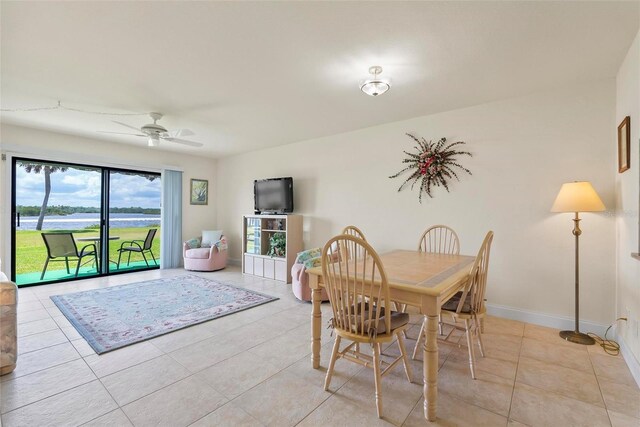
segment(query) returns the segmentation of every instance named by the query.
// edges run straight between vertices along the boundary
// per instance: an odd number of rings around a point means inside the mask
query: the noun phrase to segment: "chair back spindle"
[[[450,227],[443,225],[434,225],[436,226],[429,227],[421,236],[418,247],[418,251],[423,252],[458,255],[460,252],[460,245],[458,237],[455,231]]]
[[[323,276],[326,280],[325,285],[333,313],[333,326],[342,331],[364,339],[375,337],[375,333],[383,320],[385,334],[390,334],[391,328],[391,315],[385,316],[384,308],[390,306],[389,291],[387,277],[379,257],[373,248],[363,239],[350,235],[342,234],[331,239],[325,244],[322,254],[322,262]],[[339,262],[335,262],[337,247],[341,251],[346,250],[349,256],[340,258]]]
[[[483,313],[485,309],[485,296],[487,281],[490,251],[494,233],[490,230],[485,237],[470,271],[469,280],[460,299],[456,312],[459,313],[462,311],[464,305],[467,300],[470,304],[470,313]]]

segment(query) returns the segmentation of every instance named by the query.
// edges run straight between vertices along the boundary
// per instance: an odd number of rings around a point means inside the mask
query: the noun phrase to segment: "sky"
[[[100,207],[101,175],[97,170],[82,170],[70,168],[65,172],[55,172],[51,174],[51,191],[48,206],[58,205]],[[110,207],[130,207],[159,208],[161,197],[161,184],[159,178],[151,181],[142,176],[126,175],[114,172],[111,175]],[[16,169],[16,204],[24,206],[41,206],[44,196],[44,173],[27,173],[22,166]]]

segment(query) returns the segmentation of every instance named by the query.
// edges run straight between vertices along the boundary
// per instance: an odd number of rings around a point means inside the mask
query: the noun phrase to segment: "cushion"
[[[395,311],[390,311],[391,319],[391,332],[398,328],[408,324],[410,318],[408,313],[397,312]],[[386,329],[385,318],[386,314],[383,306],[376,330],[376,334],[386,334]],[[359,304],[355,307],[351,306],[352,317],[355,317],[354,321],[360,323],[362,318],[361,311],[361,305]],[[368,319],[369,313],[368,314],[369,304],[365,304],[365,311],[364,315],[365,323],[365,330],[367,330],[370,322]],[[374,305],[373,309],[376,309]]]
[[[222,236],[221,236],[220,240],[214,243],[214,244],[217,248],[219,252],[224,251],[226,251],[228,248],[227,240],[226,237]]]
[[[391,311],[391,320],[390,325],[392,331],[407,324],[408,324],[410,318],[408,313],[398,312]],[[376,328],[378,334],[384,334],[386,331],[385,316],[381,316],[379,320],[378,327]]]
[[[449,311],[456,312],[459,303],[462,296],[462,292],[457,292],[453,297],[442,306],[442,309]],[[471,313],[471,295],[472,294],[468,293],[465,301],[462,308],[461,313]]]
[[[190,249],[199,248],[200,246],[200,240],[196,238],[194,238],[189,240],[188,240],[185,242],[188,248]]]
[[[219,241],[223,233],[222,230],[203,230],[202,233],[202,240],[201,247],[205,247],[206,244],[209,247]]]
[[[185,255],[187,258],[198,259],[209,259],[210,252],[210,248],[195,248],[193,249],[189,249],[187,250]]]
[[[311,249],[300,252],[297,254],[296,263],[300,263],[302,264],[309,259],[314,258],[318,256],[320,256],[322,249],[320,248],[314,248],[312,249]]]

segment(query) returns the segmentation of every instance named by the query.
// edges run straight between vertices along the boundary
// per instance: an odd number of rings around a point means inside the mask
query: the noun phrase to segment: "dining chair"
[[[341,233],[342,234],[350,235],[361,239],[366,241],[365,235],[364,234],[358,227],[351,225],[349,225],[344,228]]]
[[[460,243],[456,232],[450,227],[443,225],[435,225],[426,229],[421,236],[418,245],[418,252],[438,253],[443,254],[459,255],[460,249]],[[412,355],[412,359],[416,359],[421,339],[425,336],[426,326],[426,320],[424,320]],[[439,317],[439,334],[443,336],[441,317]],[[406,306],[402,306],[400,311],[405,311]]]
[[[353,236],[361,239],[366,241],[366,238],[361,230],[355,226],[349,225],[342,230],[341,234]],[[341,259],[341,257],[345,256],[350,259],[349,247],[342,247],[338,242],[333,246],[339,248],[339,251],[333,256],[337,259]]]
[[[460,246],[459,239],[456,232],[450,227],[443,225],[434,225],[424,231],[419,241],[418,250],[419,252],[423,252],[447,254],[453,254],[458,255],[460,251]]]
[[[490,230],[486,236],[477,255],[469,274],[469,279],[463,291],[459,292],[443,305],[441,311],[443,315],[452,317],[453,323],[445,323],[453,328],[443,340],[448,340],[455,330],[465,331],[468,349],[470,370],[472,378],[476,380],[475,369],[475,353],[472,335],[476,336],[482,357],[484,357],[484,349],[482,339],[481,320],[486,316],[485,297],[490,251],[494,233]],[[459,325],[458,321],[462,322],[464,326]]]
[[[378,417],[382,416],[382,401],[381,378],[391,370],[398,362],[402,361],[407,379],[411,382],[411,368],[401,332],[409,325],[409,314],[392,311],[388,308],[391,304],[389,288],[386,273],[379,257],[375,250],[363,239],[349,235],[342,234],[332,238],[324,246],[321,260],[323,276],[333,315],[331,325],[336,334],[331,357],[324,384],[324,389],[329,390],[335,364],[337,359],[343,359],[374,369],[374,375],[376,408]],[[401,355],[390,362],[381,359],[381,344],[392,341],[396,337]],[[343,257],[339,262],[335,261],[336,247],[347,248],[351,257]],[[372,348],[372,356],[359,351],[359,344],[370,344]],[[341,339],[352,341],[344,349],[340,350]]]
[[[83,246],[79,252],[72,233],[68,232],[64,233],[40,233],[47,249],[47,257],[40,279],[43,281],[49,262],[65,262],[67,274],[71,274],[69,266],[69,259],[77,260],[75,275],[77,277],[81,266],[93,261],[97,270],[98,263],[97,252],[95,244],[91,243]],[[86,257],[91,257],[93,258],[82,264],[82,259]]]
[[[124,252],[128,252],[127,266],[129,266],[132,253],[140,253],[142,256],[147,266],[149,266],[149,263],[145,254],[147,251],[151,256],[153,261],[157,266],[157,262],[151,250],[154,238],[157,232],[157,228],[152,228],[148,230],[147,237],[143,240],[138,240],[124,241],[118,251],[119,253],[117,265],[118,270],[120,267],[121,257]]]

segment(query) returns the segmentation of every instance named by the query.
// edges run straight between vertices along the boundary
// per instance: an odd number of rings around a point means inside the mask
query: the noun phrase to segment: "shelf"
[[[282,261],[286,260],[286,257],[281,257],[266,255],[256,254],[248,252],[245,252],[245,255],[247,255],[255,257],[270,259],[278,260],[282,260]]]
[[[271,232],[286,233],[286,230],[276,230],[266,229],[262,229],[263,232]]]

